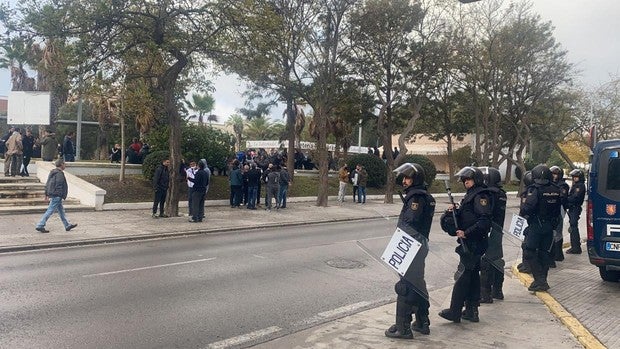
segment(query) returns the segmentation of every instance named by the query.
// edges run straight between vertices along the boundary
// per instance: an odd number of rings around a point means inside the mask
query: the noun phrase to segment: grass
[[[109,175],[105,176],[79,176],[83,179],[105,190],[106,190],[105,203],[118,203],[147,202],[153,200],[153,191],[151,182],[146,180],[140,175],[126,175],[124,183],[119,182],[117,175]],[[288,197],[316,196],[318,188],[318,177],[298,176],[294,177],[294,182],[289,188]],[[212,176],[207,197],[207,200],[223,200],[229,198],[229,191],[228,177],[222,176]],[[330,177],[329,182],[328,195],[333,196],[337,196],[339,186],[338,179]],[[430,188],[431,193],[445,193],[445,186],[443,181],[435,181]],[[385,188],[367,188],[367,195],[385,195]],[[187,197],[187,187],[183,181],[180,186],[180,197],[183,198]],[[464,192],[462,184],[458,183],[452,183],[452,192]],[[518,185],[510,184],[503,187],[507,191],[513,191],[518,189]],[[351,184],[347,188],[347,195],[351,196]]]

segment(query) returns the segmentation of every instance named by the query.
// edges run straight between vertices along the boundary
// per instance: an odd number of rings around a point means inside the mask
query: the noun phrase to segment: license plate
[[[606,242],[606,250],[609,251],[620,251],[620,243],[616,242]]]

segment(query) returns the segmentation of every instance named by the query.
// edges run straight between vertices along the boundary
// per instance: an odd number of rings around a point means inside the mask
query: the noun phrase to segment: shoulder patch
[[[487,206],[488,202],[488,200],[484,198],[481,198],[479,201],[481,206]]]
[[[411,205],[411,209],[415,211],[418,210],[419,206],[419,203],[415,202],[414,201]]]

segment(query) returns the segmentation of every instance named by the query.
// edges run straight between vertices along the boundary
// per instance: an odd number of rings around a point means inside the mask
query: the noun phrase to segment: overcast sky
[[[539,13],[544,20],[551,20],[555,28],[555,37],[568,52],[569,61],[575,64],[581,72],[579,79],[585,86],[595,86],[609,80],[611,75],[616,76],[620,75],[620,22],[617,18],[620,13],[620,0],[532,0],[535,12]],[[214,113],[225,120],[238,109],[242,107],[245,99],[242,95],[246,85],[230,76],[222,76],[215,80],[216,93],[214,93],[215,103]],[[0,70],[0,95],[7,95],[10,89],[10,79],[8,69]],[[283,106],[272,110],[272,118],[282,120]]]

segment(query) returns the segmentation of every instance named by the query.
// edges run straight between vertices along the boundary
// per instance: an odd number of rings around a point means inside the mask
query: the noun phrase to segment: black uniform
[[[480,186],[470,187],[456,212],[458,229],[465,231],[465,238],[461,240],[455,251],[460,257],[460,263],[465,268],[456,281],[453,289],[450,307],[439,314],[446,319],[456,322],[460,322],[463,306],[467,306],[464,314],[466,319],[478,321],[478,309],[480,297],[480,264],[481,256],[486,252],[488,245],[488,238],[493,210],[492,205],[492,197],[487,188]]]
[[[560,188],[549,181],[544,181],[541,183],[537,183],[529,187],[524,201],[521,206],[520,215],[528,220],[528,233],[525,243],[524,259],[528,262],[534,278],[534,282],[530,286],[529,291],[546,291],[549,287],[547,280],[548,270],[552,260],[550,251],[551,251],[553,240],[553,232],[557,227],[560,214],[561,202],[561,193]]]
[[[569,191],[566,201],[568,209],[569,223],[569,229],[571,244],[571,250],[566,252],[581,253],[581,245],[578,224],[586,191],[585,186],[582,180],[577,181],[579,182],[574,182]]]
[[[562,209],[561,209],[557,228],[554,231],[553,244],[552,253],[553,261],[564,261],[563,248],[563,210],[568,210],[567,198],[569,190],[569,186],[562,177],[557,181],[552,182],[559,187],[561,196],[561,203]]]
[[[503,227],[505,218],[507,199],[506,193],[503,189],[495,187],[489,187],[488,190],[493,199],[492,224],[491,230],[488,241],[488,248],[481,260],[481,270],[480,274],[481,286],[481,302],[488,303],[493,303],[493,298],[500,299],[504,299],[502,289],[504,279],[504,275],[503,271],[505,264],[503,257],[503,248],[502,244],[503,240]]]
[[[405,195],[397,226],[415,239],[421,242],[428,239],[435,208],[435,200],[426,190],[424,185],[412,186],[405,189]],[[421,283],[423,290],[418,289],[403,277],[395,286],[395,290],[397,294],[396,315],[396,325],[410,326],[412,319],[412,314],[415,313],[416,319],[413,329],[424,333],[422,326],[428,331],[428,326],[430,322],[428,318],[430,304],[426,298],[422,297],[421,293],[428,295],[424,278],[424,269],[422,264],[421,275],[415,275],[422,279]],[[423,261],[426,256],[417,255],[415,259],[419,258]],[[418,252],[423,254],[423,249]]]

